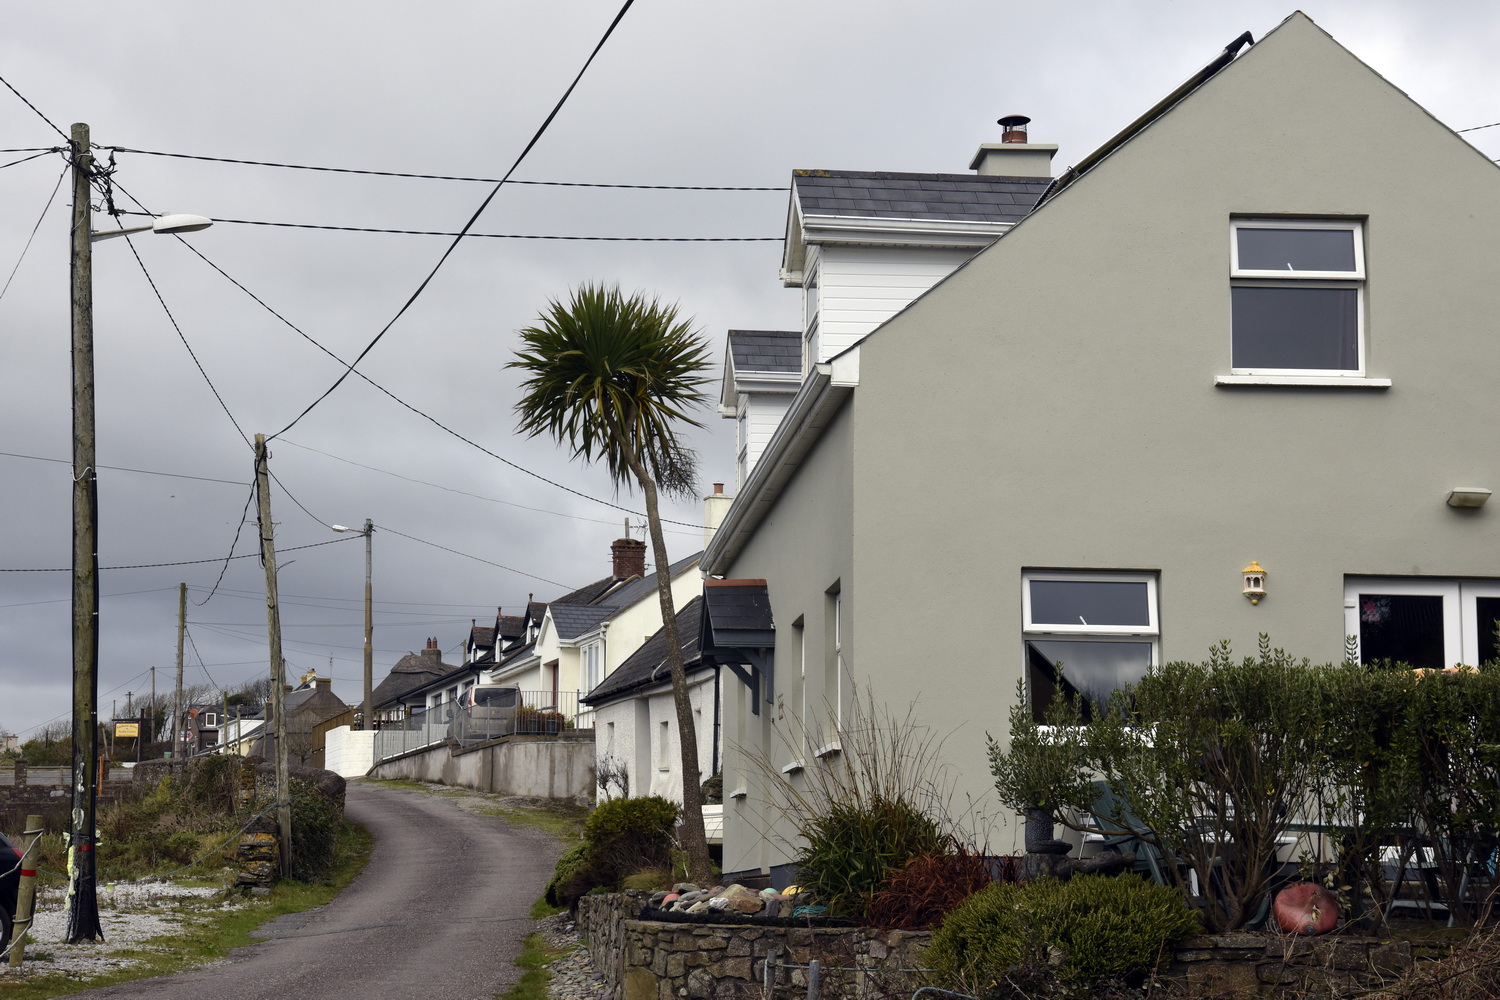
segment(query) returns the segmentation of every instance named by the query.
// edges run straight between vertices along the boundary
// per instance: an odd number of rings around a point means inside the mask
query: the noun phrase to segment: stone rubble
[[[547,995],[554,1000],[614,1000],[605,984],[603,974],[596,969],[587,949],[582,945],[576,926],[567,913],[547,917],[538,923],[537,931],[551,950],[567,952],[546,967],[551,976]]]

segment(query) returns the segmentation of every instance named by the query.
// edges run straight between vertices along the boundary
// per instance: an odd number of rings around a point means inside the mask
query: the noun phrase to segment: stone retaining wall
[[[685,998],[763,998],[766,961],[772,965],[772,996],[788,1000],[807,996],[806,966],[814,958],[822,963],[822,996],[907,997],[926,982],[919,971],[930,934],[865,928],[774,927],[751,924],[703,924],[642,920],[635,918],[651,894],[634,892],[585,896],[578,903],[578,929],[615,1000],[681,1000]],[[1291,988],[1315,991],[1336,987],[1369,987],[1398,976],[1415,962],[1443,957],[1452,945],[1442,941],[1417,943],[1386,937],[1357,937],[1336,934],[1317,938],[1246,932],[1192,938],[1178,945],[1166,975],[1174,995],[1252,998],[1276,996]]]
[[[625,893],[583,897],[579,902],[579,929],[616,1000],[681,1000],[685,998],[764,998],[768,962],[772,997],[806,997],[808,964],[819,961],[823,996],[907,997],[926,981],[920,972],[922,953],[931,937],[928,933],[858,928],[788,927],[747,924],[701,924],[634,919],[650,894]]]
[[[1177,946],[1168,976],[1179,989],[1185,986],[1189,996],[1257,997],[1279,995],[1288,988],[1314,991],[1341,988],[1374,986],[1407,971],[1415,961],[1441,958],[1450,946],[1441,942],[1417,943],[1385,937],[1360,937],[1335,934],[1322,937],[1300,937],[1267,933],[1233,933],[1189,939]]]

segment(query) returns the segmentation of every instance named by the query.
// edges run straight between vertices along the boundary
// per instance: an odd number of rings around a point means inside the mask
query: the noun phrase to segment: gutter
[[[1093,152],[1054,179],[1038,200],[1032,212],[1060,192],[1090,169],[1163,115],[1184,98],[1227,66],[1244,46],[1255,44],[1251,32],[1245,31],[1228,45],[1215,59]]]
[[[814,366],[790,406],[740,494],[736,498],[700,559],[700,565],[706,577],[722,574],[742,549],[796,472],[802,460],[818,441],[824,429],[857,386],[859,377],[859,348],[857,344],[830,361]]]

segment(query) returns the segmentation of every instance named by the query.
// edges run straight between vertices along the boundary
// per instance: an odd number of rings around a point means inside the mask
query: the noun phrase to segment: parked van
[[[515,733],[518,710],[521,704],[520,689],[513,686],[475,685],[462,696],[448,728],[448,736],[463,742],[483,741]]]

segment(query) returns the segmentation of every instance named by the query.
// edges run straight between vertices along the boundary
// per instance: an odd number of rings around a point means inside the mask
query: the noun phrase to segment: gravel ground
[[[567,954],[546,966],[551,975],[547,993],[555,1000],[613,1000],[606,987],[603,975],[598,972],[587,951],[582,945],[574,924],[564,912],[539,921],[537,931],[552,950],[567,950]]]
[[[63,974],[83,979],[130,967],[143,960],[132,952],[170,950],[170,942],[152,945],[151,939],[172,934],[192,916],[192,901],[211,902],[216,910],[237,905],[221,902],[221,889],[154,882],[101,885],[98,895],[100,917],[105,939],[103,943],[69,945],[61,943],[66,929],[66,906],[63,888],[46,888],[39,893],[35,919],[24,952],[23,969],[14,971],[6,964],[0,964],[0,981]]]

